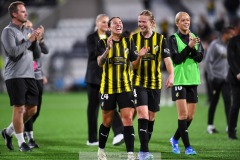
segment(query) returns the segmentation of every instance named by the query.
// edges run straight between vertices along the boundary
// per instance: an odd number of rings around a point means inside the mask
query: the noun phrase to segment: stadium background
[[[89,160],[96,159],[97,147],[89,147],[86,145],[87,137],[87,119],[86,115],[87,103],[87,96],[85,90],[84,78],[86,70],[87,60],[87,53],[85,41],[88,33],[93,31],[95,18],[98,13],[105,13],[111,16],[120,16],[124,22],[125,29],[132,31],[137,28],[137,16],[144,8],[141,0],[25,0],[30,19],[36,26],[42,25],[46,28],[45,39],[50,49],[50,54],[44,57],[44,71],[50,82],[45,87],[41,114],[34,127],[34,136],[39,144],[41,149],[26,154],[17,152],[17,143],[15,137],[13,141],[16,150],[10,153],[6,148],[2,139],[0,139],[0,159],[7,160],[22,160],[31,159],[35,160],[58,159],[86,159],[80,157],[81,153],[87,153]],[[176,127],[177,112],[175,107],[170,107],[162,106],[161,111],[157,116],[154,132],[150,146],[152,152],[163,159],[239,159],[240,152],[240,145],[239,141],[232,141],[228,140],[225,130],[226,126],[224,114],[224,107],[221,99],[215,115],[215,124],[220,133],[215,135],[210,135],[206,133],[208,105],[206,103],[207,98],[205,93],[204,68],[204,61],[200,65],[202,77],[202,83],[199,88],[200,94],[198,106],[195,118],[190,130],[190,136],[192,144],[198,153],[196,156],[186,156],[182,153],[178,155],[171,154],[171,148],[168,141]],[[200,18],[202,14],[213,30],[216,21],[220,19],[222,14],[227,26],[229,22],[225,8],[223,4],[224,0],[215,0],[215,10],[208,9],[209,0],[152,0],[152,11],[155,16],[157,25],[157,31],[162,32],[159,23],[167,19],[169,35],[175,31],[174,18],[177,11],[188,11],[192,17],[192,32],[199,32],[199,28],[203,28],[203,24]],[[12,109],[9,105],[9,99],[5,89],[3,80],[1,74],[0,83],[0,129],[6,127],[11,120]],[[10,2],[9,0],[0,0],[0,31],[9,23],[10,19],[6,8]],[[116,154],[124,154],[125,150],[124,145],[116,147],[111,144],[113,135],[111,132],[107,145],[107,151]],[[136,137],[135,146],[135,150],[139,151],[139,141]],[[133,127],[137,128],[137,122],[135,119]],[[213,35],[218,35],[218,31],[213,31]],[[183,144],[179,143],[181,149],[183,150]],[[207,40],[203,45],[207,48]],[[238,6],[238,17],[240,14],[240,10]],[[102,118],[99,114],[99,124]],[[0,60],[0,69],[3,66]],[[206,35],[211,38],[210,34]]]
[[[45,87],[45,91],[70,91],[74,90],[85,89],[84,77],[85,77],[87,62],[86,37],[88,34],[94,30],[95,17],[100,13],[107,13],[110,17],[117,16],[121,17],[124,23],[124,29],[133,32],[137,27],[137,15],[144,9],[143,0],[75,0],[24,0],[27,6],[29,20],[33,21],[34,27],[41,25],[45,26],[45,40],[50,49],[50,53],[43,56],[43,69],[45,74],[48,78],[49,82]],[[191,14],[192,19],[191,30],[199,35],[202,32],[206,32],[205,37],[200,37],[204,42],[205,49],[212,38],[216,36],[218,33],[215,29],[215,23],[222,18],[225,22],[225,26],[229,25],[229,21],[226,10],[224,6],[224,0],[177,0],[151,0],[151,10],[155,17],[157,26],[156,30],[160,32],[163,31],[160,25],[164,20],[167,24],[168,35],[172,34],[175,30],[174,17],[178,11],[186,11]],[[1,16],[0,31],[10,22],[10,17],[7,13],[7,7],[12,0],[0,0],[1,10],[0,14]],[[200,65],[202,77],[202,83],[199,88],[199,93],[205,93],[204,66],[204,61]],[[211,28],[211,33],[207,33],[203,22],[204,18]],[[0,79],[0,91],[5,90],[2,78]],[[240,10],[238,6],[237,14],[240,15]],[[214,2],[212,6],[211,1]]]

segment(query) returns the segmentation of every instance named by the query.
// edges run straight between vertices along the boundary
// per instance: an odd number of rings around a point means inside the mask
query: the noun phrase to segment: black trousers
[[[223,100],[224,102],[225,112],[227,124],[228,126],[229,109],[230,111],[231,105],[231,90],[230,83],[222,79],[218,79],[214,78],[214,79],[211,83],[211,87],[212,97],[210,102],[210,106],[208,112],[208,125],[210,125],[214,123],[214,116],[219,99],[220,95],[221,92],[222,94]]]
[[[228,131],[231,132],[235,132],[235,128],[237,127],[238,115],[239,115],[240,103],[240,86],[238,85],[231,84],[232,94],[232,99],[233,101],[232,106],[230,110],[229,118],[229,122]]]
[[[38,89],[39,90],[39,94],[38,101],[39,103],[37,107],[37,111],[35,115],[25,123],[24,128],[24,130],[28,132],[33,131],[33,124],[36,120],[38,117],[40,113],[42,101],[43,87],[43,81],[42,79],[40,80],[36,80]]]
[[[90,142],[94,142],[98,141],[98,121],[99,103],[99,93],[100,87],[99,85],[91,84],[87,84],[88,100],[87,116],[88,118],[88,141]],[[121,119],[117,110],[115,110],[112,122],[112,129],[114,133],[114,136],[118,134],[123,133],[123,125]]]
[[[212,98],[212,94],[211,83],[208,77],[207,72],[208,71],[204,70],[204,77],[206,85],[205,83],[205,85],[207,93],[208,98],[207,96],[207,101],[210,105],[210,102]]]

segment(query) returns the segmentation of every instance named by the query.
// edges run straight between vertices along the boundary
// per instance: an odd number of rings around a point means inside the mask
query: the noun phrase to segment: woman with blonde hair
[[[185,147],[185,154],[190,155],[196,154],[195,150],[191,147],[189,138],[188,133],[188,128],[190,125],[195,113],[198,100],[197,86],[200,84],[200,73],[198,63],[202,62],[204,50],[202,46],[199,38],[194,34],[190,32],[190,17],[188,13],[184,12],[180,12],[176,14],[175,21],[178,31],[173,35],[169,37],[169,45],[171,56],[173,62],[174,68],[174,83],[172,89],[172,97],[173,101],[176,101],[176,105],[178,113],[178,127],[175,134],[170,140],[172,147],[172,152],[176,154],[180,154],[180,150],[178,146],[178,142],[179,138],[181,138]]]
[[[140,65],[133,70],[132,81],[133,86],[136,105],[136,109],[138,114],[138,132],[141,145],[140,146],[140,150],[138,156],[140,160],[153,159],[153,155],[149,151],[148,144],[150,140],[153,130],[156,114],[160,109],[160,99],[162,84],[162,75],[160,67],[161,65],[161,61],[163,60],[166,66],[169,75],[165,85],[168,89],[172,86],[174,77],[173,68],[172,62],[170,57],[170,53],[168,48],[167,41],[163,35],[153,31],[156,26],[155,19],[152,13],[148,10],[144,10],[139,14],[138,19],[138,26],[140,31],[132,36],[133,40],[136,45],[138,50],[144,47],[148,50],[145,55],[138,59]]]

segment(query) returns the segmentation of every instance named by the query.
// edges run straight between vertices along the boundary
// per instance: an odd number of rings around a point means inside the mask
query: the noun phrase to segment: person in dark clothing
[[[99,108],[99,92],[102,72],[102,68],[98,66],[97,61],[97,57],[95,53],[98,42],[101,39],[106,39],[108,36],[106,32],[108,28],[108,20],[109,20],[108,16],[104,14],[101,14],[97,16],[96,21],[96,31],[87,36],[87,46],[89,55],[88,60],[87,73],[86,71],[85,82],[87,83],[88,99],[88,107],[87,111],[88,119],[88,138],[87,145],[91,145],[90,146],[94,145],[98,146],[98,139],[97,137],[98,133],[97,128],[98,128],[97,124]],[[113,145],[119,145],[123,143],[124,142],[123,135],[123,127],[122,122],[120,118],[119,113],[115,109],[112,125],[113,130],[114,134]]]
[[[223,29],[226,23],[225,20],[225,13],[224,12],[220,13],[220,15],[219,19],[217,19],[214,23],[214,29],[219,32],[221,32]]]
[[[207,20],[205,15],[201,14],[199,17],[198,32],[199,38],[201,38],[201,41],[209,43],[211,40],[211,36],[212,32],[213,32],[211,27]]]
[[[37,84],[37,85],[39,92],[38,98],[37,113],[30,119],[24,124],[24,134],[28,140],[28,145],[31,149],[35,148],[39,148],[39,145],[35,142],[33,134],[33,125],[40,113],[42,101],[43,89],[43,85],[47,83],[47,79],[43,74],[42,70],[42,66],[41,55],[38,57],[34,57],[34,61],[33,61],[35,77]],[[44,41],[43,36],[44,32],[44,28],[45,27],[41,26],[42,33],[40,37],[38,38],[40,49],[41,47],[41,52],[44,54],[48,54],[49,50],[47,46]],[[33,26],[32,22],[28,20],[25,25],[25,27],[26,27],[33,30]]]
[[[238,118],[240,106],[240,99],[239,101],[240,95],[240,23],[238,19],[238,23],[236,27],[236,31],[238,34],[238,35],[230,39],[227,49],[227,57],[229,65],[228,80],[230,83],[232,91],[232,107],[231,107],[229,116],[228,135],[229,139],[235,140],[238,139],[237,136],[236,131],[237,133],[237,128],[236,130]]]
[[[180,154],[180,150],[178,146],[178,140],[181,138],[185,147],[185,154],[190,155],[196,154],[196,151],[191,147],[188,133],[188,129],[193,119],[195,113],[198,100],[197,86],[201,83],[200,74],[198,63],[202,62],[204,50],[199,38],[194,34],[190,32],[190,17],[188,13],[184,12],[177,12],[175,19],[175,23],[179,30],[173,35],[169,37],[169,47],[174,67],[174,84],[172,88],[172,97],[173,101],[176,101],[176,105],[178,112],[178,127],[174,135],[170,140],[172,147],[172,152],[176,154]]]
[[[228,15],[230,24],[231,24],[237,19],[238,19],[237,11],[239,7],[240,3],[240,0],[224,0],[224,5]]]
[[[151,8],[152,0],[142,0],[144,8],[144,9],[151,10]]]
[[[206,69],[211,87],[212,98],[211,99],[209,108],[208,113],[208,123],[207,132],[210,134],[216,133],[218,132],[215,127],[213,121],[214,123],[214,116],[221,91],[224,102],[225,112],[227,123],[228,126],[228,118],[229,112],[231,105],[231,91],[229,82],[227,80],[227,74],[229,67],[228,68],[227,55],[227,46],[229,39],[235,35],[235,32],[233,27],[227,27],[222,30],[221,36],[217,39],[211,42],[211,43],[208,48],[206,57],[205,59]],[[227,132],[227,127],[226,130]]]

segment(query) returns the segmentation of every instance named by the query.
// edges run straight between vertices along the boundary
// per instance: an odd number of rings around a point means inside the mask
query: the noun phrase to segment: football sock
[[[178,120],[178,129],[180,133],[183,143],[185,147],[186,148],[190,146],[188,133],[187,126],[187,121],[185,120]]]
[[[141,146],[140,147],[140,151],[145,152],[149,152],[148,143],[149,139],[148,141],[148,120],[146,119],[138,119],[138,132]]]
[[[107,141],[110,129],[110,127],[106,127],[102,124],[101,123],[99,130],[99,148],[104,149]]]
[[[177,140],[179,140],[181,136],[178,129],[177,129],[174,135],[174,139]],[[189,127],[192,121],[192,120],[193,119],[187,121],[187,129]]]
[[[135,137],[134,130],[133,126],[124,126],[124,139],[127,151],[128,152],[134,152],[134,141]]]
[[[156,121],[148,121],[148,132],[149,142],[150,140],[153,132],[154,122]]]
[[[7,135],[12,136],[12,134],[13,134],[15,130],[14,129],[13,123],[11,123],[6,129],[6,131]]]
[[[18,146],[20,147],[23,142],[25,142],[23,135],[23,133],[22,133],[15,134],[16,137],[18,141]]]

